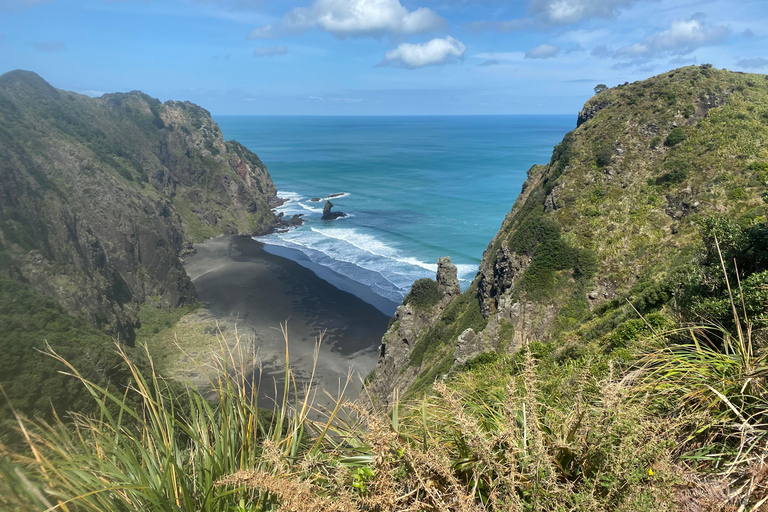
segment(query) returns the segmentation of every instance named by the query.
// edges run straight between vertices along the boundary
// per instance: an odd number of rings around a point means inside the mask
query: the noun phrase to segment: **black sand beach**
[[[313,271],[293,261],[266,251],[264,245],[247,237],[222,236],[196,245],[197,253],[187,258],[185,268],[195,284],[199,298],[207,304],[212,314],[223,319],[237,319],[238,328],[255,334],[255,345],[263,368],[261,394],[265,399],[274,394],[273,379],[282,381],[284,372],[285,344],[279,325],[287,321],[291,364],[298,381],[305,382],[310,378],[316,338],[324,331],[314,382],[336,397],[351,367],[354,374],[350,398],[356,396],[361,387],[361,379],[375,367],[378,346],[390,318],[371,304],[317,276]],[[343,276],[327,276],[341,287],[345,286]],[[391,304],[380,303],[380,308],[390,308]]]

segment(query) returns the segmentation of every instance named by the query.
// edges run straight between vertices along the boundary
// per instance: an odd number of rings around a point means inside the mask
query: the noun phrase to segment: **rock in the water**
[[[287,219],[283,212],[280,212],[275,218],[275,223],[269,233],[283,233],[287,232],[292,228],[300,226],[304,223],[303,214],[296,214],[288,218]]]
[[[334,206],[330,201],[326,201],[323,210],[322,220],[333,220],[340,217],[344,217],[347,215],[342,212],[332,212],[331,210]]]
[[[459,295],[461,292],[460,285],[457,276],[457,268],[451,261],[450,257],[443,257],[438,259],[436,279],[440,290],[444,296],[452,296]]]

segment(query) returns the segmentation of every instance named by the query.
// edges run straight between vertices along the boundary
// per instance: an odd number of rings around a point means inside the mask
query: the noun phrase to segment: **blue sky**
[[[181,99],[196,102],[216,114],[317,115],[499,114],[576,114],[597,83],[611,85],[645,78],[682,65],[707,63],[734,70],[768,73],[768,1],[671,0],[191,0],[0,0],[0,72],[19,68],[35,71],[55,86],[88,94],[139,89],[161,99]]]

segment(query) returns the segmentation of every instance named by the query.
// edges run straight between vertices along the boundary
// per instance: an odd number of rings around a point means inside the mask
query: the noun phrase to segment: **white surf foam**
[[[314,208],[310,206],[305,205],[305,204],[297,200],[297,204],[302,208],[308,211],[316,213],[320,213],[324,212],[322,208]]]
[[[305,225],[285,233],[278,233],[256,238],[260,241],[301,251],[312,261],[369,287],[378,294],[398,303],[408,293],[413,282],[419,278],[428,277],[434,278],[437,268],[436,263],[429,263],[407,254],[371,233],[367,233],[360,228],[344,226],[335,223],[330,226]],[[307,197],[291,191],[280,191],[278,196],[289,200],[276,210],[290,216],[302,212],[311,223],[323,210],[306,204]],[[457,267],[459,280],[466,286],[475,275],[478,266],[460,263]],[[349,220],[351,216],[342,219]],[[343,197],[350,195],[346,192]]]

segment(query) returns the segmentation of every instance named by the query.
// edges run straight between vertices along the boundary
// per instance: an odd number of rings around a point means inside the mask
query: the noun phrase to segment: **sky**
[[[768,73],[768,0],[518,0],[0,0],[0,73],[16,69],[33,70],[55,86],[95,97],[107,92],[141,90],[160,99],[191,100],[217,115],[421,115],[576,114],[599,82],[610,86],[646,78],[683,65],[710,63],[719,68],[761,73]]]

